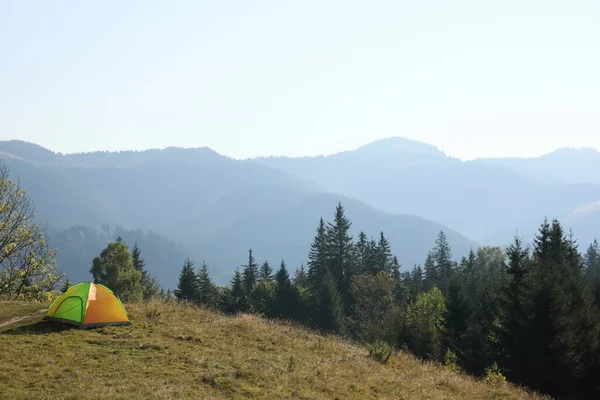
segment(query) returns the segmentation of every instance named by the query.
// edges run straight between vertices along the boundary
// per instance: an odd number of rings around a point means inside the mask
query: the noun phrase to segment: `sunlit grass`
[[[0,332],[0,399],[164,399],[179,398],[202,399],[240,398],[297,399],[532,399],[537,398],[508,385],[496,387],[430,363],[423,363],[404,353],[395,354],[386,365],[371,359],[366,349],[337,338],[320,336],[304,328],[265,320],[249,315],[229,317],[196,308],[156,301],[127,306],[132,322],[132,326],[108,327],[92,330],[69,329],[50,323],[28,323]],[[21,304],[1,303],[0,322],[19,313],[34,312],[42,307],[26,307]]]

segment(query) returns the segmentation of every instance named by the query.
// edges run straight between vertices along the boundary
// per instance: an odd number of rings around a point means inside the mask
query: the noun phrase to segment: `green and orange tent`
[[[84,328],[89,328],[110,325],[128,325],[130,324],[126,310],[120,300],[105,285],[90,283],[80,283],[71,287],[51,304],[43,320],[72,324]]]

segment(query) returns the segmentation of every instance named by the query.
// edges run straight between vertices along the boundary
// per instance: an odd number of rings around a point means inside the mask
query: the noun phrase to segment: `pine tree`
[[[377,242],[373,239],[371,239],[367,242],[364,257],[364,273],[366,274],[375,275],[379,269],[378,264],[380,260],[380,257],[377,245]]]
[[[307,285],[310,291],[311,297],[315,298],[319,290],[320,285],[327,269],[327,235],[325,221],[321,218],[317,229],[317,233],[312,242],[309,254],[307,281]]]
[[[193,302],[197,300],[198,294],[198,286],[193,263],[188,257],[184,263],[184,264],[180,273],[178,285],[175,291],[175,296],[178,300],[183,301],[188,301]]]
[[[446,334],[445,347],[448,348],[458,355],[459,359],[464,359],[465,353],[465,348],[464,337],[467,331],[468,324],[472,315],[472,311],[465,284],[463,279],[456,277],[450,281],[448,296],[446,300],[447,313],[446,314]]]
[[[438,272],[436,268],[433,253],[430,251],[427,256],[424,266],[424,290],[427,291],[431,290],[434,286],[438,285],[439,278],[438,276]]]
[[[141,251],[139,247],[136,241],[132,250],[132,256],[134,268],[141,273],[141,277],[140,282],[143,288],[143,299],[148,300],[158,295],[159,285],[156,279],[150,275],[144,267],[146,266],[145,260],[141,256]]]
[[[306,288],[307,284],[307,274],[304,267],[304,266],[303,262],[300,267],[300,268],[296,269],[294,277],[294,282],[293,282],[296,287],[299,287]]]
[[[530,347],[528,334],[531,326],[532,313],[531,301],[534,289],[531,277],[531,260],[529,256],[529,248],[523,246],[523,242],[519,237],[515,237],[513,241],[508,247],[506,251],[509,261],[507,268],[509,279],[508,285],[504,288],[500,297],[501,301],[501,322],[499,332],[499,339],[502,346],[502,364],[508,376],[513,382],[521,384],[531,380],[528,376],[533,371],[528,353]]]
[[[249,249],[248,264],[244,265],[243,276],[243,283],[244,295],[248,296],[258,279],[259,273],[259,268],[253,256],[252,249]]]
[[[598,307],[600,307],[600,246],[597,240],[594,240],[587,250],[584,259],[585,269],[586,267],[585,275],[590,289],[594,297],[595,302]]]
[[[397,304],[401,304],[402,302],[403,292],[407,292],[408,288],[404,286],[402,278],[400,271],[400,265],[398,260],[395,255],[392,260],[391,267],[391,276],[394,283],[394,297]]]
[[[436,245],[433,251],[433,259],[435,266],[437,280],[437,284],[436,284],[444,296],[447,296],[450,280],[452,276],[454,264],[452,260],[452,252],[444,231],[440,232],[436,241]]]
[[[298,317],[299,307],[299,299],[297,290],[292,284],[284,261],[282,260],[280,268],[276,274],[275,279],[276,286],[275,293],[275,298],[273,308],[273,315],[278,318],[290,319],[294,319]]]
[[[389,243],[385,237],[383,232],[380,232],[380,237],[379,241],[377,245],[377,250],[378,258],[377,267],[378,271],[376,273],[380,271],[391,273],[391,259],[392,257],[391,252],[391,248]]]
[[[229,308],[230,312],[246,311],[247,309],[246,298],[244,290],[244,283],[242,274],[236,269],[233,277],[231,283],[231,303],[228,308]]]
[[[260,279],[265,281],[270,283],[273,279],[272,273],[272,269],[269,264],[267,260],[262,264],[260,272]]]
[[[210,277],[207,264],[203,261],[196,278],[197,280],[197,295],[196,302],[200,305],[210,307],[216,307],[218,300],[218,293],[217,288]]]
[[[592,368],[594,361],[589,358],[598,350],[599,328],[597,310],[582,275],[583,265],[573,241],[566,238],[562,226],[555,220],[550,224],[545,219],[535,240],[533,273],[535,280],[535,292],[532,298],[532,318],[528,337],[531,374],[525,377],[527,386],[557,397],[576,397],[585,386],[584,382],[587,378],[586,370]]]
[[[352,238],[349,234],[351,223],[345,215],[344,207],[339,202],[335,212],[334,222],[328,224],[327,241],[328,266],[334,280],[338,284],[338,289],[341,295],[345,313],[348,315],[353,305],[350,291],[351,280],[356,272],[356,262]]]
[[[342,299],[333,276],[329,270],[327,270],[321,283],[317,297],[316,312],[317,318],[315,322],[318,328],[330,332],[343,334],[346,330],[344,311]]]
[[[463,259],[461,267],[462,273],[466,281],[468,297],[472,303],[476,301],[479,285],[480,287],[480,279],[477,262],[477,257],[472,248],[467,256],[469,257]]]
[[[356,244],[356,256],[358,265],[357,268],[360,274],[365,274],[369,273],[366,263],[367,263],[367,255],[369,242],[366,234],[362,230],[358,236],[358,240]]]

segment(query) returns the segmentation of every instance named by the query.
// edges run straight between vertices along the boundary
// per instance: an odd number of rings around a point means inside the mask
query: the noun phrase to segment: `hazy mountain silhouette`
[[[399,138],[395,138],[376,142],[353,151],[322,157],[288,158],[279,157],[259,158],[260,163],[317,183],[322,190],[345,195],[375,206],[387,212],[416,215],[442,223],[478,241],[496,243],[506,243],[519,227],[537,226],[544,217],[565,219],[580,207],[600,200],[600,185],[594,184],[599,178],[596,172],[597,151],[584,150],[579,152],[559,151],[537,159],[521,161],[523,165],[539,165],[536,169],[529,167],[529,172],[512,164],[510,160],[483,160],[465,162],[446,156],[434,147]],[[599,234],[597,228],[571,222],[576,235],[583,242]]]
[[[186,253],[198,261],[206,260],[217,282],[227,283],[234,269],[245,261],[248,248],[253,248],[257,259],[278,262],[283,256],[292,270],[305,260],[320,217],[330,220],[339,201],[347,208],[356,235],[360,229],[375,237],[383,230],[403,265],[409,267],[424,260],[440,229],[446,232],[457,256],[463,255],[476,244],[458,233],[442,225],[416,217],[390,215],[344,196],[324,194],[314,182],[251,160],[240,161],[227,158],[207,148],[192,149],[172,148],[139,152],[101,152],[69,155],[55,154],[36,145],[12,141],[0,143],[0,157],[9,167],[14,177],[18,176],[34,201],[41,221],[47,222],[51,229],[50,242],[61,254],[58,259],[66,273],[80,279],[88,274],[92,259],[115,234],[102,232],[102,223],[113,227],[119,224],[138,233],[123,238],[131,245],[133,240],[138,240],[149,269],[165,285],[173,287]],[[414,144],[413,150],[422,157],[441,157],[431,147]],[[147,247],[159,247],[165,249],[160,255]],[[380,153],[375,145],[362,151]],[[161,254],[170,254],[167,261]]]
[[[542,156],[534,158],[513,158],[481,159],[473,160],[472,163],[476,165],[489,165],[506,168],[541,182],[554,183],[593,183],[600,184],[600,152],[591,148],[563,148]]]

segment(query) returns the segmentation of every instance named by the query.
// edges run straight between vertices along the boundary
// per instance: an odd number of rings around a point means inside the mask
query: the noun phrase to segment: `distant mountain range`
[[[394,215],[380,210],[355,196],[325,187],[322,180],[307,178],[301,174],[266,165],[264,160],[233,160],[206,148],[190,149],[173,148],[136,152],[102,152],[67,155],[57,154],[34,144],[17,141],[0,142],[0,159],[8,165],[14,178],[18,177],[35,203],[39,219],[49,226],[49,243],[60,251],[56,260],[72,281],[89,280],[92,259],[110,241],[121,235],[128,244],[138,241],[151,273],[166,287],[174,288],[183,260],[188,256],[197,261],[205,260],[219,284],[228,284],[234,270],[246,261],[248,248],[252,248],[257,259],[278,263],[283,257],[292,271],[305,261],[320,217],[331,221],[337,203],[341,201],[353,223],[352,232],[356,236],[361,229],[374,238],[383,230],[401,263],[407,268],[423,261],[440,231],[445,231],[457,257],[464,255],[478,244],[451,228],[421,217],[398,213]],[[365,182],[380,179],[387,174],[373,169],[354,168],[345,173],[341,166],[332,165],[337,175],[324,171],[323,175],[342,178],[350,182],[356,176]],[[360,151],[372,160],[391,158],[401,151],[377,143]],[[431,147],[412,142],[410,155],[417,161],[441,157]],[[357,152],[348,152],[339,156],[352,159]]]
[[[559,219],[572,229],[582,245],[586,246],[600,234],[600,215],[597,205],[600,199],[600,153],[592,149],[562,149],[542,157],[530,159],[483,159],[465,162],[447,156],[433,146],[400,138],[376,141],[356,150],[328,156],[297,158],[269,157],[254,160],[264,165],[281,170],[304,180],[315,182],[321,190],[341,194],[372,205],[388,213],[401,213],[418,216],[435,221],[454,229],[482,244],[504,245],[517,233],[529,241],[544,217]]]

